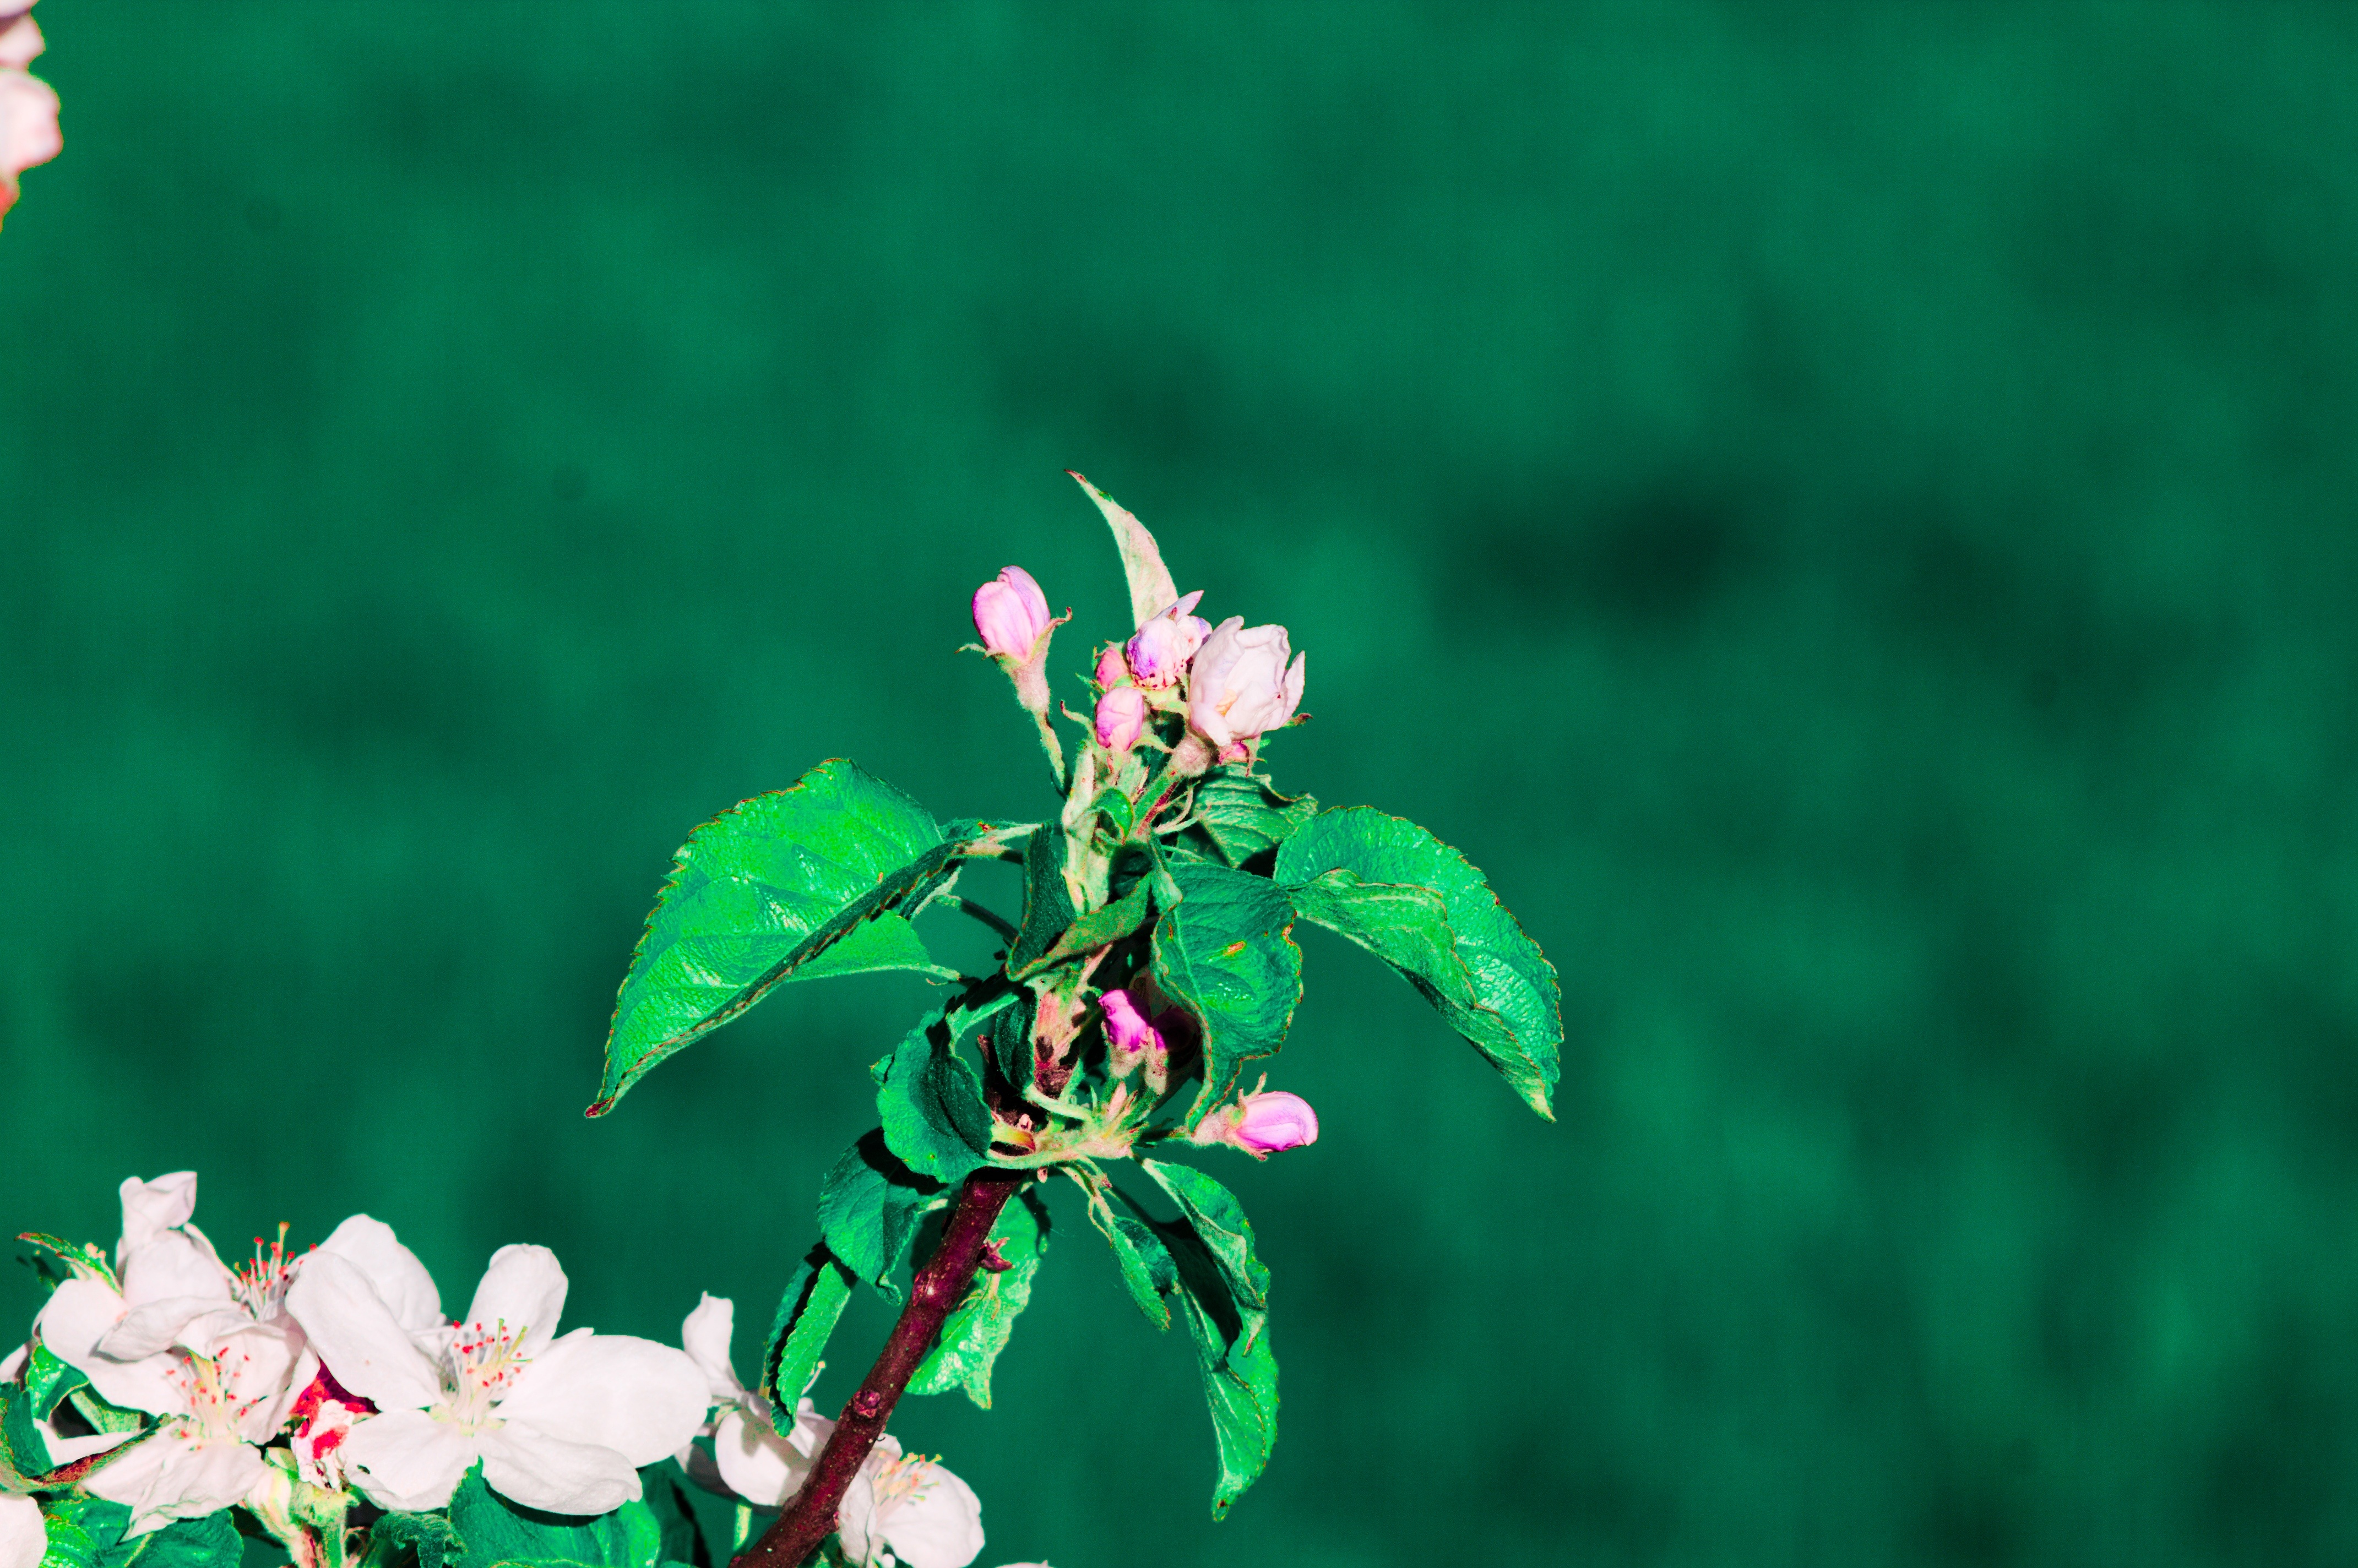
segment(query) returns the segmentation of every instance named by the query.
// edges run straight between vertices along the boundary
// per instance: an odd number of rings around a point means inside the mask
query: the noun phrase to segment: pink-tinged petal
[[[411,1250],[398,1241],[391,1227],[364,1215],[355,1215],[341,1222],[314,1251],[343,1257],[360,1270],[404,1328],[413,1333],[438,1326],[444,1322],[438,1291],[429,1273]]]
[[[199,1442],[184,1425],[154,1433],[120,1457],[93,1472],[81,1485],[92,1494],[129,1506],[133,1516],[124,1539],[145,1535],[176,1519],[200,1518],[238,1503],[261,1477],[265,1465],[255,1447],[242,1442]]]
[[[423,1410],[440,1399],[441,1386],[438,1368],[417,1346],[356,1265],[338,1255],[316,1253],[308,1258],[289,1288],[287,1300],[288,1313],[303,1329],[313,1349],[341,1385],[384,1410]]]
[[[741,1398],[746,1391],[734,1373],[730,1356],[733,1329],[733,1301],[705,1294],[683,1324],[682,1341],[684,1350],[703,1372],[712,1401],[725,1402]]]
[[[1019,566],[1011,565],[1002,569],[999,579],[1013,589],[1033,619],[1044,626],[1050,617],[1048,605],[1044,592],[1030,573]]]
[[[715,1432],[713,1455],[719,1475],[731,1492],[758,1508],[777,1509],[800,1489],[810,1471],[812,1457],[797,1451],[790,1441],[774,1431],[768,1420],[737,1408],[722,1417]]]
[[[471,1304],[466,1323],[489,1327],[503,1324],[511,1330],[528,1334],[543,1346],[555,1339],[568,1290],[568,1281],[553,1252],[544,1247],[513,1243],[495,1251]]]
[[[966,1568],[979,1553],[985,1542],[979,1498],[965,1482],[938,1464],[921,1461],[924,1475],[914,1492],[888,1506],[881,1517],[882,1539],[906,1568]]]
[[[447,1506],[460,1479],[481,1454],[477,1438],[416,1410],[399,1410],[362,1419],[352,1425],[339,1450],[357,1486],[373,1502],[388,1510],[420,1511]]]
[[[195,1172],[179,1172],[143,1183],[137,1176],[125,1179],[119,1190],[123,1216],[122,1233],[116,1253],[117,1263],[125,1263],[132,1254],[164,1233],[187,1223],[191,1218],[196,1200],[197,1178]]]
[[[633,1466],[654,1463],[691,1440],[710,1405],[705,1376],[686,1352],[634,1336],[571,1335],[528,1362],[497,1411],[501,1418],[617,1451]]]
[[[0,1495],[0,1568],[38,1568],[47,1552],[47,1530],[38,1505],[29,1497]]]
[[[1139,742],[1145,726],[1146,700],[1143,692],[1132,687],[1120,687],[1104,692],[1097,703],[1094,715],[1094,729],[1098,742],[1115,754],[1126,753]]]
[[[527,1423],[513,1422],[481,1434],[485,1482],[503,1496],[526,1507],[568,1515],[604,1514],[642,1496],[642,1485],[634,1466],[621,1454],[600,1445],[558,1437]]]
[[[219,1304],[234,1300],[234,1276],[220,1262],[209,1241],[191,1226],[160,1232],[149,1241],[129,1250],[121,1266],[122,1293],[129,1309],[180,1298],[197,1298]]]
[[[75,1277],[58,1285],[35,1322],[40,1340],[52,1353],[89,1379],[103,1398],[119,1406],[160,1415],[186,1411],[185,1395],[174,1377],[175,1359],[165,1354],[124,1363],[98,1356],[95,1345],[118,1322],[124,1312],[123,1299],[102,1281]]]
[[[13,20],[0,24],[0,69],[23,70],[42,53],[46,46],[39,29],[29,13],[18,13]]]

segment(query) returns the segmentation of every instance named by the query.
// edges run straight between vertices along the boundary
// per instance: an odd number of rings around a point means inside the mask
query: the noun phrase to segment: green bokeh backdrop
[[[1467,849],[1562,968],[1571,1039],[1555,1126],[1525,1113],[1405,989],[1337,940],[1307,937],[1311,991],[1275,1079],[1319,1106],[1322,1142],[1233,1176],[1271,1260],[1286,1405],[1275,1466],[1225,1525],[1207,1520],[1211,1441],[1185,1348],[1139,1322],[1073,1204],[989,1413],[916,1400],[895,1422],[982,1494],[993,1564],[2331,1564],[2358,1555],[2358,871],[2353,416],[2358,413],[2358,12],[2284,5],[1022,5],[43,4],[67,151],[27,177],[0,259],[0,1225],[111,1238],[116,1181],[193,1165],[216,1238],[377,1214],[461,1297],[495,1245],[546,1241],[573,1272],[572,1323],[669,1336],[702,1289],[739,1300],[741,1361],[810,1228],[817,1177],[869,1118],[864,1069],[921,1001],[914,979],[790,990],[584,1123],[612,990],[671,848],[713,810],[846,753],[948,814],[1037,814],[1042,770],[995,670],[956,648],[973,584],[1019,560],[1077,613],[1070,645],[1121,631],[1119,571],[1068,465],[1140,511],[1212,613],[1284,622],[1311,656],[1311,724],[1273,753],[1284,783],[1406,814]],[[839,1400],[885,1317],[863,1307],[820,1391]],[[19,1322],[38,1292],[10,1270],[0,1314]]]

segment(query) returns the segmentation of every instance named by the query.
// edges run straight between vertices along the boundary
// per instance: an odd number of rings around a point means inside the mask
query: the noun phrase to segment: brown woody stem
[[[869,1374],[842,1411],[834,1432],[796,1498],[753,1545],[733,1560],[730,1568],[799,1568],[836,1528],[843,1496],[880,1436],[899,1398],[930,1350],[942,1325],[981,1265],[990,1236],[1006,1202],[1032,1176],[1030,1172],[985,1167],[968,1177],[952,1210],[934,1254],[914,1277],[907,1304]]]

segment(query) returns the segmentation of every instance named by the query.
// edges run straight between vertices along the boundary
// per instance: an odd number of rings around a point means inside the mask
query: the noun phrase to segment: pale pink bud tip
[[[1191,613],[1203,596],[1199,589],[1177,600],[1142,624],[1126,646],[1128,666],[1141,686],[1152,688],[1166,688],[1178,684],[1211,629],[1206,622]]]
[[[1260,1159],[1272,1152],[1314,1143],[1318,1136],[1318,1121],[1313,1107],[1300,1097],[1285,1091],[1263,1091],[1243,1095],[1235,1105],[1223,1108],[1206,1117],[1191,1138],[1198,1144],[1226,1142]]]
[[[1029,661],[1037,643],[1052,624],[1045,598],[1033,579],[1020,567],[1009,566],[995,579],[981,586],[973,596],[972,615],[986,653],[1021,664]]]
[[[1127,752],[1136,745],[1143,730],[1146,712],[1145,695],[1136,687],[1123,687],[1104,692],[1095,709],[1095,730],[1099,743],[1117,754]]]
[[[1095,668],[1095,681],[1099,687],[1108,689],[1126,684],[1130,677],[1123,646],[1113,643],[1101,652]]]

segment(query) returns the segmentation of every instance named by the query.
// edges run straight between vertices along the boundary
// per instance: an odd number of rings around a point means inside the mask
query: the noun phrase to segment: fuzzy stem
[[[730,1568],[799,1568],[836,1528],[843,1496],[878,1439],[901,1395],[930,1350],[944,1322],[977,1272],[997,1218],[1011,1196],[1031,1177],[1029,1173],[986,1166],[970,1175],[949,1216],[936,1252],[913,1279],[908,1303],[866,1379],[842,1411],[834,1432],[795,1499],[748,1552],[734,1558]]]

